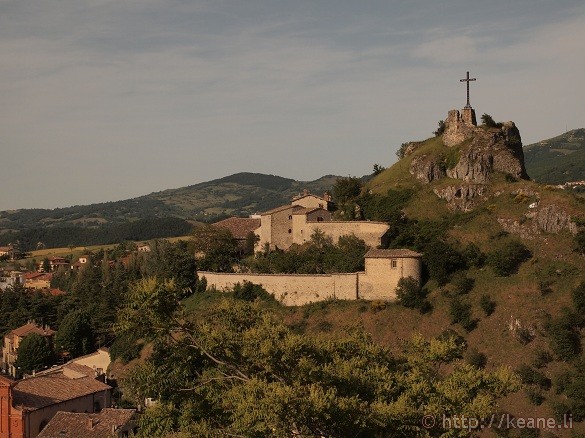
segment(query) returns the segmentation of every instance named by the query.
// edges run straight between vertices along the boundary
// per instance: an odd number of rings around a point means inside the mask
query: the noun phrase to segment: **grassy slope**
[[[529,145],[524,148],[526,167],[529,175],[535,180],[543,183],[554,184],[559,184],[570,181],[585,180],[585,129],[576,129],[553,138]]]

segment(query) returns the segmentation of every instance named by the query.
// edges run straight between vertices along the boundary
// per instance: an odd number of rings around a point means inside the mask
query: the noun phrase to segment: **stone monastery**
[[[390,226],[384,222],[361,221],[333,221],[331,211],[333,205],[328,194],[321,197],[306,192],[292,199],[292,204],[279,207],[261,214],[259,228],[257,219],[230,219],[214,224],[219,227],[229,228],[237,223],[238,235],[242,234],[242,225],[248,223],[251,230],[258,236],[257,251],[264,248],[288,250],[293,244],[304,244],[316,230],[322,231],[336,242],[340,236],[353,234],[364,241],[370,249],[365,256],[365,272],[322,274],[273,274],[198,272],[199,278],[205,278],[208,286],[220,290],[230,289],[236,284],[246,281],[261,285],[278,300],[286,305],[299,305],[332,299],[344,299],[391,300],[395,299],[395,290],[399,280],[406,277],[412,277],[420,283],[421,279],[421,254],[405,249],[376,249],[383,244]]]

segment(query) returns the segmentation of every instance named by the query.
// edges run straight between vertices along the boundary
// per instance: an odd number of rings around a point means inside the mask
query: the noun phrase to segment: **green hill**
[[[52,209],[25,209],[0,212],[0,245],[19,241],[23,250],[35,249],[39,242],[48,247],[60,247],[72,245],[90,245],[116,243],[125,240],[145,240],[157,237],[169,237],[187,234],[192,223],[200,221],[212,222],[228,216],[244,216],[264,211],[289,202],[292,197],[306,189],[313,193],[321,194],[330,189],[337,177],[330,174],[314,181],[298,181],[277,176],[244,172],[181,188],[165,190],[136,198],[120,201]]]
[[[558,136],[529,145],[524,148],[525,162],[527,170],[531,178],[539,182],[549,184],[562,184],[568,182],[585,180],[585,129],[582,128],[573,130]]]

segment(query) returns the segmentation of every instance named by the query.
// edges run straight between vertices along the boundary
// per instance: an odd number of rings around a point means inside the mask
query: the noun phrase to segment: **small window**
[[[322,222],[324,220],[323,217],[319,216],[318,218],[317,216],[317,222]]]
[[[397,260],[395,259],[391,259],[391,268],[397,268]]]
[[[292,233],[292,229],[288,229],[288,233],[291,234]]]
[[[291,220],[292,220],[292,215],[289,215],[288,219]]]

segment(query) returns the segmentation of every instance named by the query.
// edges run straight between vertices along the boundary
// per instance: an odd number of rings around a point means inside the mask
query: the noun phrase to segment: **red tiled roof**
[[[28,410],[34,410],[102,391],[110,390],[111,387],[83,373],[76,372],[73,378],[66,376],[63,370],[50,374],[31,377],[18,381],[13,388],[13,405]]]
[[[57,412],[51,420],[45,427],[37,437],[42,438],[82,437],[86,438],[101,438],[117,436],[116,431],[129,425],[132,421],[136,411],[133,409],[119,409],[107,408],[98,413],[85,413]]]
[[[22,338],[29,334],[34,333],[38,334],[42,336],[51,336],[57,332],[49,328],[45,329],[41,327],[34,323],[28,323],[11,331],[11,333]]]
[[[41,276],[45,274],[37,272],[36,272],[27,272],[23,274],[23,278],[26,280],[30,280]]]
[[[408,249],[371,249],[365,254],[365,258],[415,258],[422,257],[422,254],[412,251]]]
[[[249,233],[257,229],[260,225],[261,221],[260,219],[232,217],[212,224],[213,226],[229,230],[232,234],[234,238],[239,239],[246,239]]]

